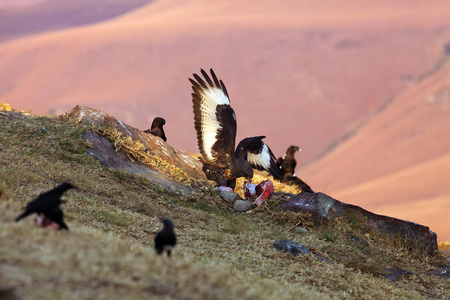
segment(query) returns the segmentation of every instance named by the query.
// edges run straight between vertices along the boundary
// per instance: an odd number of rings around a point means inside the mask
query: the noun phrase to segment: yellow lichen
[[[8,103],[4,103],[0,102],[0,111],[12,111],[12,108],[10,104]]]

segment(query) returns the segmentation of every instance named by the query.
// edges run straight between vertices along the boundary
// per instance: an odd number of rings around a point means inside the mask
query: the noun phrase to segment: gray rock
[[[296,256],[299,254],[304,255],[310,253],[310,251],[304,246],[300,244],[290,240],[278,240],[274,243],[274,247],[278,250],[290,253],[294,256]]]
[[[135,141],[141,142],[148,151],[148,153],[159,158],[164,161],[181,169],[190,175],[192,178],[206,180],[206,176],[202,170],[202,163],[197,159],[192,157],[181,151],[174,149],[160,138],[128,125],[113,116],[98,110],[87,107],[77,105],[69,111],[65,113],[65,117],[75,120],[100,126],[114,128],[122,133],[122,137],[130,137]],[[168,140],[170,141],[170,136],[168,136]]]
[[[234,203],[234,210],[244,212],[248,210],[252,207],[252,203],[251,201],[241,200],[236,200]]]
[[[219,191],[219,195],[225,200],[230,203],[234,203],[237,200],[242,200],[242,199],[237,193],[225,191]]]
[[[296,195],[291,194],[287,194],[287,201],[281,204],[282,209],[296,212],[311,213],[312,217],[312,221],[316,224],[320,224],[324,221],[339,218],[343,218],[358,225],[365,228],[370,231],[391,236],[396,239],[400,237],[412,247],[428,252],[430,254],[436,253],[437,249],[437,235],[426,226],[411,222],[372,213],[360,207],[341,202],[323,193],[301,193]]]
[[[437,276],[444,279],[450,280],[450,267],[443,267],[443,269],[439,270],[430,270],[424,273],[427,275],[430,276]]]
[[[65,117],[82,122],[89,123],[102,127],[110,127],[114,128],[122,133],[122,137],[131,137],[134,141],[138,141],[143,144],[149,154],[154,156],[186,172],[192,178],[196,180],[207,180],[202,170],[202,163],[196,159],[191,157],[183,152],[175,149],[158,137],[146,133],[136,128],[130,126],[115,117],[101,111],[78,105],[65,114]],[[92,143],[93,147],[87,150],[88,154],[100,161],[103,165],[129,173],[135,173],[140,174],[147,178],[154,183],[166,189],[189,195],[193,190],[170,179],[159,171],[141,163],[132,161],[128,157],[125,153],[116,150],[110,141],[104,137],[88,131],[83,137]]]
[[[295,230],[297,232],[304,233],[308,233],[309,231],[309,230],[305,228],[298,226],[300,227],[296,227]]]
[[[145,177],[154,183],[170,191],[180,192],[187,195],[191,194],[193,190],[178,183],[170,179],[159,171],[140,163],[130,161],[126,154],[121,152],[116,152],[114,147],[108,139],[104,137],[87,131],[83,136],[84,139],[92,143],[92,148],[87,148],[87,153],[96,159],[100,161],[100,163],[112,169],[120,170],[129,173],[139,174]]]
[[[304,246],[303,245],[290,240],[278,240],[274,243],[274,247],[278,250],[290,253],[294,257],[300,254],[302,255],[309,254],[322,261],[324,261],[334,265],[333,261],[325,257],[312,253]]]
[[[402,280],[405,276],[409,276],[413,275],[413,273],[409,271],[401,269],[388,268],[387,270],[386,268],[386,273],[382,275],[384,277],[389,280],[393,281],[395,281],[393,282]]]

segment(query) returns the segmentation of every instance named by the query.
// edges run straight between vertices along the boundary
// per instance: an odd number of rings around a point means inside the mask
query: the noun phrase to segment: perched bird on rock
[[[159,137],[165,141],[166,143],[167,139],[165,133],[163,129],[163,125],[167,124],[166,123],[165,119],[164,119],[160,117],[155,117],[152,123],[151,128],[144,131],[144,132],[153,134],[154,135]]]
[[[301,150],[298,146],[291,145],[293,146],[288,147],[284,156],[279,158],[276,162],[277,167],[280,168],[282,175],[282,182],[284,178],[284,177],[288,175],[295,176],[295,169],[297,164],[296,160],[294,156],[296,152]]]
[[[304,181],[297,177],[295,173],[295,169],[297,164],[296,160],[294,156],[296,152],[300,150],[298,146],[294,146],[292,145],[286,150],[286,154],[282,157],[278,158],[276,162],[277,167],[281,170],[282,177],[281,180],[282,183],[286,183],[292,185],[296,185],[301,188],[303,192],[307,192],[314,193],[310,186],[304,182]]]
[[[169,219],[161,219],[163,218],[159,219],[162,221],[164,225],[163,229],[156,234],[154,242],[154,245],[158,255],[162,255],[164,251],[166,251],[169,258],[171,255],[171,250],[176,244],[176,235],[174,232],[174,226],[173,222]]]
[[[193,90],[192,97],[194,117],[194,125],[197,135],[198,147],[202,156],[203,170],[209,180],[213,180],[220,186],[228,186],[234,189],[236,182],[236,178],[243,177],[249,180],[253,177],[253,168],[266,171],[278,179],[281,179],[281,171],[276,167],[275,158],[271,150],[262,140],[265,136],[259,136],[242,139],[235,151],[236,126],[237,128],[236,117],[233,109],[231,108],[228,93],[222,80],[219,81],[212,69],[210,70],[211,78],[202,68],[201,70],[204,79],[193,73],[195,80],[189,78]]]
[[[24,218],[33,213],[37,213],[40,218],[41,213],[44,217],[41,221],[44,227],[49,226],[49,222],[51,221],[59,225],[59,229],[64,229],[68,230],[67,226],[63,220],[63,212],[60,207],[61,204],[67,202],[60,199],[64,192],[70,189],[76,188],[75,186],[65,181],[64,183],[55,188],[51,190],[41,194],[33,201],[28,203],[25,208],[25,212],[18,216],[15,220],[16,222]]]

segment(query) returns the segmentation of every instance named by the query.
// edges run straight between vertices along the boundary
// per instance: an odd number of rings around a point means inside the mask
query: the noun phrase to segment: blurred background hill
[[[442,1],[387,1],[365,2],[320,0],[316,1],[235,1],[211,3],[205,0],[182,1],[170,0],[146,1],[81,1],[28,0],[24,1],[1,1],[0,6],[0,102],[10,102],[14,108],[41,114],[62,113],[78,104],[100,109],[138,128],[148,129],[154,116],[162,116],[167,120],[166,133],[171,146],[190,152],[197,152],[188,78],[201,69],[213,68],[226,85],[238,120],[238,138],[263,134],[276,156],[281,156],[289,145],[301,146],[297,174],[316,190],[326,192],[342,201],[356,204],[375,212],[424,224],[438,233],[438,240],[450,240],[450,222],[447,216],[450,209],[450,66],[447,60],[450,50],[450,4]]]

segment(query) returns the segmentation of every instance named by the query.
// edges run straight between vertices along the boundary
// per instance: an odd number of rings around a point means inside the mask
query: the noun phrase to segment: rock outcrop
[[[281,204],[282,209],[297,212],[306,212],[311,213],[313,223],[318,224],[326,220],[332,220],[336,218],[344,218],[351,222],[360,226],[364,226],[375,233],[379,233],[391,236],[394,238],[400,238],[411,247],[420,249],[433,255],[438,249],[437,244],[437,235],[426,226],[411,222],[372,213],[360,207],[341,202],[323,193],[301,193],[297,195],[290,194],[287,201]]]
[[[206,180],[202,168],[201,162],[193,158],[181,151],[174,149],[160,138],[130,126],[115,117],[101,111],[81,106],[76,106],[65,114],[67,118],[92,124],[99,127],[108,127],[113,128],[120,132],[124,138],[130,137],[135,141],[139,141],[146,149],[147,153],[158,158],[166,163],[174,166],[184,171],[194,180]],[[98,134],[91,132],[87,132],[83,137],[93,144],[92,148],[88,149],[88,153],[105,165],[111,168],[133,173],[138,173],[148,178],[155,183],[170,190],[180,191],[186,194],[190,194],[192,190],[172,180],[156,169],[141,163],[131,161],[126,154],[116,150],[116,148],[110,140]]]

